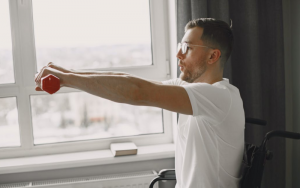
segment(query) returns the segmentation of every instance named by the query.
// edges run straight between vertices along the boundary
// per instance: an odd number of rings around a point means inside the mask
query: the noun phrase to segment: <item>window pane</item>
[[[19,126],[18,121],[18,112],[16,102],[16,97],[12,97],[8,98],[0,98],[0,147],[7,147],[20,146]]]
[[[10,24],[9,7],[8,0],[0,0],[0,52],[0,84],[14,83],[15,82],[14,77],[13,65],[12,48],[11,31]]]
[[[68,68],[79,69],[86,69],[115,67],[152,65],[151,39],[150,24],[149,0],[111,0],[107,1],[101,0],[33,0],[33,12],[35,39],[36,45],[37,69],[39,70],[50,61],[64,66]]]
[[[62,142],[80,140],[85,140],[105,138],[127,136],[146,134],[161,133],[163,132],[162,118],[162,110],[158,108],[141,106],[135,106],[117,103],[82,92],[75,92],[73,93],[67,93],[51,95],[37,95],[31,96],[32,114],[32,118],[34,134],[34,144],[38,144]]]

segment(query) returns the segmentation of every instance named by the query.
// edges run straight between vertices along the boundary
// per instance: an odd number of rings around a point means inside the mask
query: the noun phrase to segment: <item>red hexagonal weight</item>
[[[42,90],[43,90],[49,93],[50,94],[52,94],[56,92],[60,89],[60,82],[59,78],[51,74],[46,76],[41,79],[41,84]]]

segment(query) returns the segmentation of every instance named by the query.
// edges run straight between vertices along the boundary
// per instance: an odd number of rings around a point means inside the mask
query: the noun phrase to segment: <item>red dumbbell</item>
[[[57,77],[51,74],[46,76],[41,79],[41,87],[42,87],[41,89],[49,93],[50,94],[52,94],[56,92],[60,89],[60,79]]]

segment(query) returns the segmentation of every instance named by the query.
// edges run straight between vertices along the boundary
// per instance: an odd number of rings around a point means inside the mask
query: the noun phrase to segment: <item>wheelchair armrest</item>
[[[172,178],[176,179],[176,176],[175,169],[164,169],[162,170],[158,173],[158,175],[159,177],[164,178]]]
[[[176,178],[175,169],[164,169],[162,170],[158,173],[156,178],[153,179],[150,183],[149,188],[153,188],[154,184],[158,181],[165,180],[176,180]]]

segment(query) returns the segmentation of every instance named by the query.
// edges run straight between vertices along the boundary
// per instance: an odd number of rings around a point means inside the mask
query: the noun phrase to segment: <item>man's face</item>
[[[204,47],[193,46],[189,46],[191,47],[188,47],[186,53],[182,55],[182,50],[179,50],[177,54],[177,58],[179,59],[178,64],[180,67],[181,72],[180,77],[183,80],[187,82],[192,83],[198,78],[206,71],[207,67],[208,49]],[[185,42],[192,45],[205,45],[201,39],[202,34],[204,29],[199,27],[195,27],[187,30],[182,40],[182,43]]]

